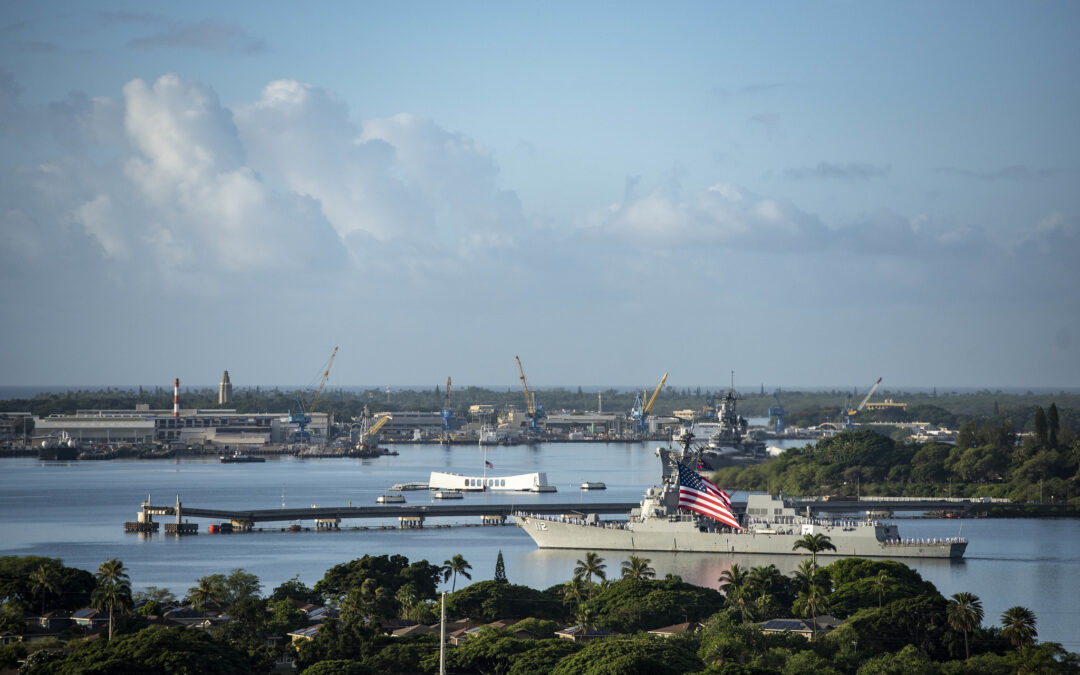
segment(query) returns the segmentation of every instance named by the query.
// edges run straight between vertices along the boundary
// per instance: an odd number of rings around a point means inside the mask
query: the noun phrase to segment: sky
[[[668,386],[736,386],[867,388],[880,376],[885,387],[1074,387],[1080,385],[1080,8],[1077,2],[546,2],[542,3],[8,2],[0,9],[0,385],[215,384],[227,368],[235,386],[313,383],[339,345],[328,385],[466,385],[518,386],[517,354],[532,386],[652,386],[668,371]]]

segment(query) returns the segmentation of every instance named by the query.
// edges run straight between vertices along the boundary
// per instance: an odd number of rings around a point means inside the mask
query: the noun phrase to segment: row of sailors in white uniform
[[[886,546],[895,545],[918,545],[922,544],[929,545],[952,544],[957,543],[967,543],[966,538],[960,537],[950,537],[946,538],[922,538],[900,539],[891,539],[883,541],[882,544]]]

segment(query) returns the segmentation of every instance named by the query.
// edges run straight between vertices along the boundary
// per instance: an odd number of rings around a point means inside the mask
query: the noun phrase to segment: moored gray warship
[[[901,558],[962,558],[968,543],[964,538],[936,539],[902,539],[896,525],[872,519],[823,519],[799,514],[792,500],[763,494],[750,494],[744,512],[734,514],[740,526],[736,528],[680,508],[680,462],[684,470],[698,466],[699,452],[692,449],[692,435],[686,434],[681,449],[661,448],[657,450],[663,468],[661,485],[648,488],[639,506],[631,511],[627,521],[601,521],[594,515],[576,518],[515,513],[515,522],[542,548],[637,551],[669,551],[800,555],[794,544],[805,535],[822,534],[828,537],[836,551],[818,551],[817,555]]]

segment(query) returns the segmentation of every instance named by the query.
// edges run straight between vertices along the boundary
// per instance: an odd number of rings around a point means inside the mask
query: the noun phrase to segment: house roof
[[[287,633],[294,638],[305,638],[312,639],[317,636],[318,633],[322,627],[322,624],[315,624],[315,625]]]
[[[654,629],[647,631],[651,634],[658,635],[672,635],[696,630],[702,626],[702,624],[698,622],[686,622]]]
[[[90,619],[96,617],[100,613],[97,609],[91,608],[83,608],[72,613],[72,618],[77,619]]]
[[[420,624],[409,626],[395,630],[390,634],[394,637],[405,637],[415,635],[421,635],[438,633],[440,629]]]
[[[757,624],[761,630],[779,632],[785,631],[798,632],[811,632],[811,626],[806,622],[800,619],[773,619]]]
[[[573,637],[577,638],[584,637],[605,637],[611,635],[611,631],[594,627],[587,627],[583,625],[574,625],[555,632],[556,635],[566,637]]]

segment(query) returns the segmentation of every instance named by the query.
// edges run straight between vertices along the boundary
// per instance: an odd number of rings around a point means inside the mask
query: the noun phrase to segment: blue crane
[[[331,368],[339,347],[335,346],[331,356],[321,377],[320,383],[310,406],[305,406],[302,396],[299,392],[295,398],[296,410],[290,409],[288,422],[297,425],[296,439],[302,442],[309,439],[310,435],[307,431],[307,427],[312,421],[310,413],[317,404],[325,386]]]
[[[773,431],[778,432],[783,432],[786,428],[783,420],[786,413],[780,401],[779,396],[780,390],[778,387],[773,395],[776,402],[776,407],[769,407],[768,414],[770,418],[775,417],[776,421],[773,427]]]

